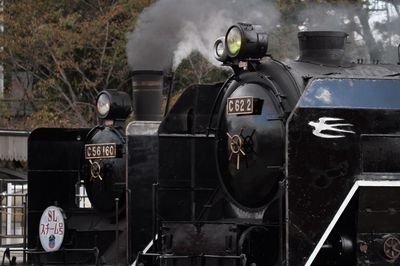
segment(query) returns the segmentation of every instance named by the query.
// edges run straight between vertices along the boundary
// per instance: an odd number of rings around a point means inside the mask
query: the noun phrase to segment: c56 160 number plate
[[[232,97],[227,99],[227,114],[253,114],[254,112],[254,98],[250,96],[246,96],[242,97]]]
[[[116,156],[116,144],[114,143],[103,143],[99,144],[86,144],[85,147],[85,159],[98,159],[111,158],[115,158]]]

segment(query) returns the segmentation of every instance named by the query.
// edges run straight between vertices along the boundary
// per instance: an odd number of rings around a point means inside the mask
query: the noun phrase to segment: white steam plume
[[[263,25],[267,31],[272,28],[279,21],[279,12],[274,3],[275,1],[268,2],[261,0],[248,0],[244,1],[226,0],[159,0],[144,10],[141,15],[134,31],[127,34],[128,43],[127,48],[128,61],[132,70],[141,70],[152,69],[163,70],[178,66],[181,61],[193,51],[197,50],[212,63],[214,59],[212,51],[213,43],[217,37],[224,35],[229,26],[237,22],[248,22]]]

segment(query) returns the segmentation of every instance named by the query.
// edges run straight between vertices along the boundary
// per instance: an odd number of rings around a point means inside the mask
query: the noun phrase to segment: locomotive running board
[[[360,187],[400,187],[400,181],[388,181],[390,180],[381,181],[357,180],[354,184],[332,220],[325,231],[323,235],[314,249],[307,261],[305,266],[311,266],[311,265],[322,247],[325,242],[342,214],[358,189]]]

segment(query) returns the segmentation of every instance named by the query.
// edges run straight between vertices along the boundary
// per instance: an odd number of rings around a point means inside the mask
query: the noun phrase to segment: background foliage
[[[93,103],[98,92],[105,89],[117,89],[128,90],[129,72],[127,65],[125,53],[125,33],[132,29],[138,16],[143,8],[149,4],[150,0],[137,0],[133,1],[121,0],[116,1],[66,0],[59,1],[45,0],[32,1],[28,0],[16,0],[5,2],[5,31],[2,45],[5,49],[0,54],[6,73],[29,72],[33,80],[32,92],[23,97],[32,104],[33,113],[23,119],[24,126],[30,128],[42,126],[89,126],[95,122],[95,116]],[[5,88],[11,89],[9,81]],[[9,75],[7,81],[12,79]]]

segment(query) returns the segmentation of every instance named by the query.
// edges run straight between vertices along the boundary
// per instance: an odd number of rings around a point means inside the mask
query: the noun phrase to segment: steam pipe
[[[169,81],[168,92],[166,103],[164,114],[164,116],[168,113],[170,104],[171,96],[173,88],[173,85],[175,74],[174,72],[171,72],[171,74],[168,78]]]
[[[222,85],[219,90],[217,96],[214,101],[211,110],[211,115],[208,122],[207,131],[207,137],[209,136],[211,128],[212,120],[214,116],[215,112],[215,111],[220,100],[218,99],[220,99],[227,88],[227,86],[226,86],[235,76],[233,73]]]
[[[130,240],[129,235],[130,217],[129,219],[130,214],[129,209],[131,201],[131,191],[126,186],[125,203],[125,207],[126,221],[125,226],[126,230],[125,243],[125,250],[126,260],[126,264],[129,264],[129,259],[131,243]],[[126,175],[126,183],[124,184],[128,184],[127,179],[128,181],[128,175]],[[126,166],[126,170],[127,172],[127,168]]]
[[[156,243],[159,228],[158,227],[158,222],[159,224],[158,217],[158,200],[159,184],[157,183],[153,183],[152,188],[152,196],[153,200],[152,213],[152,222],[153,232],[152,237],[153,235],[152,244],[152,249],[155,253],[156,252],[158,251],[158,247],[157,242]]]
[[[26,257],[27,243],[26,238],[27,240],[27,207],[26,196],[24,196],[23,199],[23,264],[26,264]]]
[[[118,265],[119,247],[119,221],[118,216],[119,210],[118,205],[119,207],[119,198],[115,198],[115,235],[116,247],[115,260],[115,264]]]

